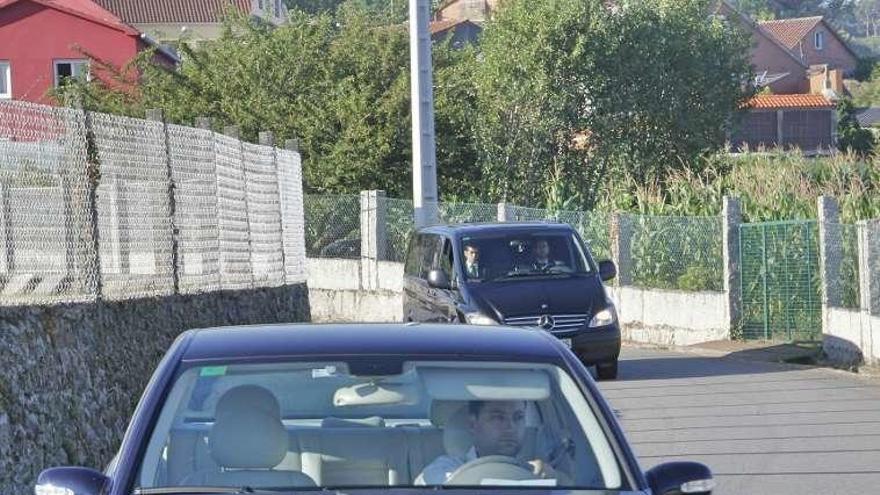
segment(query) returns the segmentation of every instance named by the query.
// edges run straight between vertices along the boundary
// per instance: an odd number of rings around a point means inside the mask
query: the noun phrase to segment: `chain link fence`
[[[675,289],[689,291],[723,291],[722,221],[715,217],[653,217],[623,214],[631,227],[619,234],[627,237],[620,243],[630,248],[632,284],[648,288]],[[503,217],[509,222],[550,221],[568,223],[578,231],[595,259],[610,259],[612,254],[612,215],[604,212],[555,210],[522,207],[508,204],[440,203],[438,207],[440,222],[445,224],[494,222]],[[356,195],[306,195],[306,221],[307,255],[314,258],[359,258],[361,253],[360,197]],[[404,262],[408,239],[414,227],[413,201],[380,196],[378,202],[384,221],[384,251],[378,256],[381,261]]]
[[[104,299],[114,300],[216,290],[268,287],[305,281],[305,259],[301,162],[298,153],[247,143],[208,131],[146,120],[3,100],[0,104],[0,231],[0,304],[40,304]]]
[[[642,287],[694,291],[723,291],[723,281],[722,220],[716,217],[670,217],[635,215],[621,215],[621,221],[630,226],[628,235],[629,239],[631,266],[631,278],[633,285]]]

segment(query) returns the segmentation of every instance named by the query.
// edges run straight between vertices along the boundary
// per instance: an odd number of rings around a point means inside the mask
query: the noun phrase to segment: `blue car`
[[[710,469],[698,463],[678,462],[661,465],[643,473],[613,414],[580,360],[552,334],[535,329],[414,324],[284,325],[214,328],[188,331],[178,338],[160,363],[135,412],[115,459],[104,472],[78,467],[49,468],[38,477],[36,495],[130,495],[246,493],[295,494],[330,491],[348,495],[384,493],[418,494],[446,488],[473,495],[524,492],[598,494],[708,494],[714,485]]]

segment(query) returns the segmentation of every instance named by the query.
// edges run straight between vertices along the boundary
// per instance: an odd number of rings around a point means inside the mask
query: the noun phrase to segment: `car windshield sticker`
[[[222,376],[226,374],[227,366],[208,366],[206,367],[202,367],[200,372],[200,376],[203,377]]]

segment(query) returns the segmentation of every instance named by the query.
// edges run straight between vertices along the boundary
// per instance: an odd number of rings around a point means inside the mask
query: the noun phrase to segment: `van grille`
[[[579,329],[585,326],[588,314],[558,314],[556,315],[547,315],[526,316],[505,318],[504,323],[510,326],[530,326],[539,327],[539,323],[544,316],[552,318],[553,326],[544,329],[554,332],[564,332]]]

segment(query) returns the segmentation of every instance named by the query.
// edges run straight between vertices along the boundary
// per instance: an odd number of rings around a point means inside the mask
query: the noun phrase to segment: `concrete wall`
[[[728,300],[726,293],[714,292],[692,292],[643,289],[635,287],[617,287],[608,289],[609,294],[615,302],[622,327],[623,336],[625,340],[663,345],[689,345],[704,342],[729,338]]]
[[[863,363],[871,365],[880,364],[880,317],[872,316],[864,311],[835,308],[832,307],[823,312],[823,351],[827,359],[839,364],[856,366]]]
[[[370,260],[324,259],[310,259],[307,262],[309,297],[312,321],[321,322],[402,322],[402,290],[403,264],[390,262],[373,262],[374,270],[369,271],[377,274],[378,289],[368,289],[364,286],[362,263],[370,263]]]
[[[302,284],[279,287],[110,302],[4,308],[0,320],[0,432],[0,493],[12,495],[33,493],[33,483],[41,469],[57,465],[79,465],[103,469],[113,456],[135,405],[155,366],[175,337],[185,329],[232,324],[309,321],[307,293]]]

